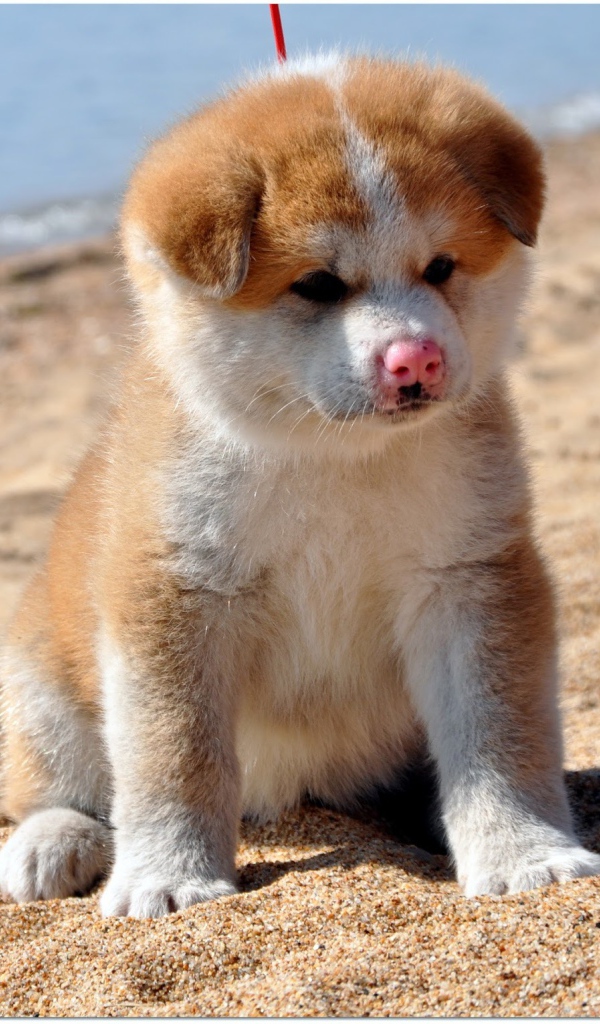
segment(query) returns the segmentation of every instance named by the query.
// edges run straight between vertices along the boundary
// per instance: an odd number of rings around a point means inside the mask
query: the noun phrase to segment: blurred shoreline
[[[120,194],[108,194],[100,196],[69,199],[34,205],[0,214],[0,259],[20,253],[30,252],[41,247],[79,242],[104,236],[114,230],[117,222],[120,203]]]

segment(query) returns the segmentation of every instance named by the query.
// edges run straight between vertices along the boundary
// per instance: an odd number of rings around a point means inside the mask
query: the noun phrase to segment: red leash
[[[277,56],[280,63],[286,61],[286,50],[282,24],[279,8],[279,4],[269,4],[271,18],[276,46]]]

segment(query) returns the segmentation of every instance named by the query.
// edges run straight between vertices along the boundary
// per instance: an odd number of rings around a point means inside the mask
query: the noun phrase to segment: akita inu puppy
[[[46,565],[36,574],[12,626],[4,665],[5,809],[20,825],[0,856],[1,889],[16,901],[55,897],[84,890],[111,868],[101,901],[104,914],[154,916],[235,891],[236,834],[241,814],[270,817],[309,794],[343,808],[375,784],[385,784],[426,748],[438,774],[443,825],[460,882],[467,894],[510,892],[600,871],[600,858],[581,848],[573,833],[562,776],[555,673],[555,629],[552,589],[532,536],[529,495],[518,430],[503,374],[544,201],[540,151],[523,128],[481,89],[451,70],[334,55],[276,68],[184,121],[152,147],[134,175],[123,211],[122,238],[144,325],[104,431],[84,461],[58,515]]]

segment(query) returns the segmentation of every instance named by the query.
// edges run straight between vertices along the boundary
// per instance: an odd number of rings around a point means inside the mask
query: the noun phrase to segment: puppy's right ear
[[[171,269],[193,281],[209,296],[220,299],[231,297],[242,287],[249,268],[251,229],[260,203],[263,186],[262,173],[251,157],[241,152],[232,152],[226,131],[218,132],[210,124],[203,130],[203,117],[183,123],[168,136],[156,143],[134,173],[123,211],[122,225],[125,249],[132,252],[131,239],[136,239],[136,256],[144,258],[139,242],[142,238],[147,260],[155,265],[165,261]]]

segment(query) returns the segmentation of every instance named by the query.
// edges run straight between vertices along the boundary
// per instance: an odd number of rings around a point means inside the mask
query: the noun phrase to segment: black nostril
[[[422,383],[418,381],[411,385],[402,386],[398,389],[400,397],[411,400],[413,399],[417,399],[421,396],[422,388]]]

